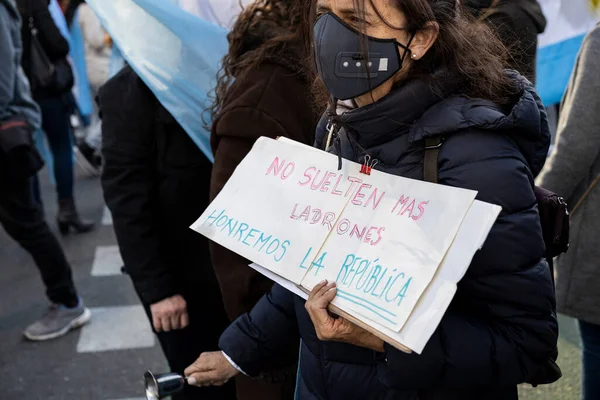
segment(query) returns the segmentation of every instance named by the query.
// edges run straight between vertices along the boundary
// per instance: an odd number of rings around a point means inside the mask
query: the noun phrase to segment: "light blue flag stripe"
[[[576,59],[585,35],[582,35],[542,48],[538,50],[536,87],[544,104],[548,106],[560,103],[565,92],[575,65]]]
[[[59,5],[57,0],[51,0],[49,4],[49,11],[55,23],[59,29],[61,33],[69,43],[71,46],[71,40],[68,27],[65,18]]]
[[[96,13],[120,50],[124,58],[151,90],[164,107],[169,111],[208,158],[213,161],[210,145],[210,132],[206,129],[202,118],[206,107],[211,104],[207,94],[214,88],[221,59],[228,52],[227,31],[175,7],[170,0],[87,0],[88,4]]]
[[[87,74],[87,66],[85,56],[85,45],[83,36],[79,22],[79,10],[77,10],[74,17],[70,32],[72,40],[71,53],[71,58],[73,62],[76,81],[74,89],[74,93],[77,103],[82,123],[86,126],[90,124],[93,111],[92,97]]]

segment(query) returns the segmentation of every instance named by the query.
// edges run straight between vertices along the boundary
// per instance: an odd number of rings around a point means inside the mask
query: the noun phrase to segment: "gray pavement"
[[[104,207],[98,178],[88,178],[79,172],[76,184],[76,194],[82,216],[99,222],[97,230],[86,235],[72,236],[60,239],[73,268],[76,284],[87,306],[92,308],[92,322],[86,329],[87,341],[81,331],[73,332],[62,338],[49,342],[33,343],[23,340],[22,330],[44,312],[47,305],[39,275],[31,258],[0,229],[0,399],[5,400],[74,400],[100,400],[139,399],[143,397],[141,378],[145,369],[166,370],[166,364],[144,318],[137,308],[137,318],[128,318],[127,311],[139,304],[128,277],[120,275],[91,276],[97,246],[114,246],[116,242],[111,226],[100,225]],[[41,173],[43,195],[49,224],[55,232],[56,201],[53,188],[48,179],[46,170]],[[114,336],[115,332],[131,339],[125,343]],[[87,345],[85,353],[77,350]],[[130,321],[122,321],[123,316]]]
[[[42,314],[47,305],[38,273],[30,257],[0,230],[0,400],[84,400],[110,400],[141,399],[143,395],[141,388],[141,377],[146,368],[158,371],[166,370],[166,364],[156,342],[152,340],[147,323],[136,307],[139,303],[128,278],[117,273],[120,266],[110,252],[116,242],[111,225],[101,225],[104,207],[98,179],[88,178],[79,171],[76,184],[77,198],[82,216],[98,221],[98,229],[90,234],[61,238],[62,243],[73,268],[77,286],[86,303],[94,311],[92,322],[83,332],[77,331],[55,341],[40,343],[31,343],[23,340],[22,330]],[[561,318],[560,361],[564,376],[558,383],[538,388],[520,387],[520,398],[527,400],[579,400],[579,341],[576,326],[572,320]],[[53,189],[44,170],[41,175],[43,193],[47,216],[51,227],[55,231],[56,202]],[[95,259],[98,248],[102,248],[100,259]]]

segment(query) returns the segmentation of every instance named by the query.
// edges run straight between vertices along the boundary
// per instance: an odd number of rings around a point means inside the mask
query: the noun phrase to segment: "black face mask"
[[[330,12],[321,16],[314,25],[315,45],[315,55],[318,73],[331,94],[335,99],[342,100],[354,99],[371,91],[390,79],[401,69],[404,60],[410,51],[409,47],[414,37],[413,35],[410,39],[406,47],[394,39],[381,39],[363,35],[346,24],[334,14]],[[361,38],[365,38],[368,53],[361,52]],[[401,57],[399,48],[405,49]]]

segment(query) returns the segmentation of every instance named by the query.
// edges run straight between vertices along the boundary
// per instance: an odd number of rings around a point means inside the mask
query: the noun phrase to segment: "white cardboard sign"
[[[362,174],[360,165],[346,160],[338,172],[338,157],[297,143],[261,138],[238,167],[222,191],[191,228],[298,286],[311,290],[315,284],[325,279],[338,281],[337,307],[370,323],[398,333],[403,327],[442,262],[475,198],[476,192],[408,179],[373,170],[370,175]]]

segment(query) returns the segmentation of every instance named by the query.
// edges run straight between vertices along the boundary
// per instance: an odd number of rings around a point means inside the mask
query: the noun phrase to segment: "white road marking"
[[[114,399],[117,400],[146,400],[146,398],[141,398],[142,397],[138,398],[134,398],[118,399]]]
[[[105,205],[102,220],[102,225],[106,226],[110,226],[113,225],[112,215],[109,209]]]
[[[92,308],[92,318],[91,323],[82,328],[77,348],[77,352],[81,353],[148,348],[155,346],[155,337],[150,327],[145,311],[141,305],[135,306],[122,306],[114,307]]]
[[[91,273],[92,276],[109,276],[120,275],[122,274],[121,269],[123,263],[118,246],[97,246]]]

